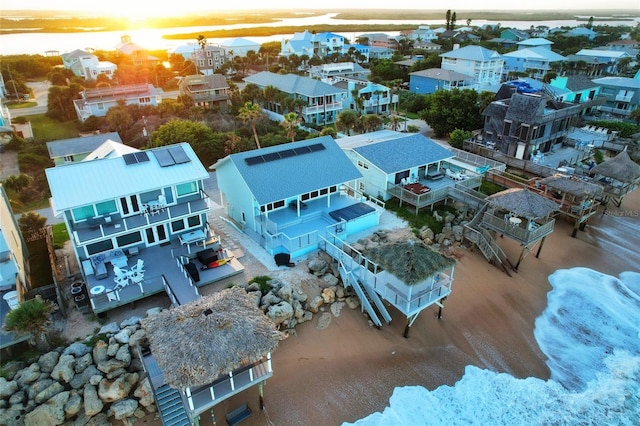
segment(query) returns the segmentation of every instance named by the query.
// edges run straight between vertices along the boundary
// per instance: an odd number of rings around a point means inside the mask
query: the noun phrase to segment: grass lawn
[[[64,223],[60,223],[52,226],[53,242],[55,248],[62,248],[65,242],[70,239],[67,229]]]
[[[45,116],[44,114],[27,116],[28,121],[30,121],[33,129],[35,139],[42,141],[50,141],[78,137],[78,133],[77,124],[75,120],[64,122],[57,121]]]
[[[18,109],[35,107],[38,105],[37,102],[31,101],[27,101],[25,102],[9,102],[5,105],[10,109]]]

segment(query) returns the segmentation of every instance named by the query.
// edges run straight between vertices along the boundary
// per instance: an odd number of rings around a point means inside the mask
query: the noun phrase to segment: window
[[[104,110],[105,108],[104,103],[100,102],[102,103],[97,103],[97,109],[100,110]]]
[[[108,215],[112,213],[116,213],[117,212],[117,208],[116,203],[113,199],[109,201],[102,202],[96,204],[96,208],[98,216]]]
[[[108,239],[110,240],[106,240],[92,244],[87,245],[86,248],[88,254],[91,255],[102,252],[114,249],[112,240]]]
[[[90,206],[79,207],[81,208],[76,208],[72,210],[73,216],[75,221],[79,221],[94,217],[95,215],[93,205],[88,205]]]
[[[212,59],[208,59],[208,66],[211,66],[209,67],[213,66],[213,61]]]
[[[140,232],[134,232],[132,233],[127,234],[117,237],[116,239],[118,247],[122,247],[136,243],[141,242],[142,240],[142,236]]]
[[[142,203],[147,203],[151,201],[157,201],[159,196],[162,192],[159,190],[153,190],[155,191],[151,191],[139,194],[141,204]]]
[[[177,195],[178,197],[183,196],[190,194],[196,193],[198,191],[198,187],[197,182],[191,182],[183,184],[177,185]]]
[[[64,162],[67,163],[73,162],[73,155],[66,155],[68,156],[64,156]]]
[[[179,220],[178,220],[171,222],[171,229],[173,233],[175,233],[185,229],[184,219],[181,219]]]
[[[364,182],[360,182],[359,181],[358,186],[360,192],[364,192],[365,190],[365,186]]]
[[[199,215],[195,215],[197,216],[192,216],[187,218],[188,227],[190,228],[198,226],[201,224],[200,217]]]
[[[139,101],[140,104],[147,104],[151,102],[151,98],[149,97],[140,97],[138,101]]]
[[[368,164],[362,161],[358,160],[357,163],[358,166],[364,169],[368,169]]]
[[[513,121],[507,120],[504,121],[503,135],[510,135],[512,122]]]

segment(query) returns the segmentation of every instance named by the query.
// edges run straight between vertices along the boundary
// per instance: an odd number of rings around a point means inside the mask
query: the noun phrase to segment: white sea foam
[[[466,425],[508,424],[546,425],[551,424],[640,425],[640,272],[623,272],[619,279],[585,268],[558,270],[548,278],[553,288],[548,295],[548,306],[536,321],[534,333],[540,347],[547,357],[552,379],[545,381],[536,378],[518,379],[504,373],[496,373],[468,365],[462,379],[453,386],[442,386],[432,391],[419,386],[396,388],[390,400],[390,405],[381,413],[375,413],[352,424],[355,425]]]

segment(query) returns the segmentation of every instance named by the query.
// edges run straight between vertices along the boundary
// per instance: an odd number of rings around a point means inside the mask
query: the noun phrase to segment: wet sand
[[[296,334],[283,341],[272,355],[274,375],[264,386],[265,411],[259,411],[257,386],[231,398],[215,407],[216,424],[226,424],[223,414],[247,402],[254,413],[242,425],[338,425],[344,422],[352,422],[386,408],[395,386],[420,385],[432,390],[442,385],[454,385],[464,374],[465,366],[470,365],[523,378],[532,376],[545,380],[549,378],[549,370],[533,336],[534,322],[546,306],[546,294],[551,289],[547,277],[556,270],[584,266],[615,276],[626,270],[637,270],[640,259],[637,249],[640,239],[640,190],[625,198],[621,208],[610,207],[609,214],[590,217],[586,230],[571,238],[572,224],[563,219],[557,220],[555,232],[546,239],[538,259],[534,256],[538,246],[522,262],[517,273],[511,277],[485,260],[479,251],[466,251],[456,266],[452,293],[446,302],[442,319],[437,318],[438,308],[434,306],[422,312],[411,328],[409,338],[402,338],[406,319],[391,307],[392,323],[379,329],[370,326],[359,309],[352,310],[345,306],[338,317],[333,317],[328,329],[316,329],[318,314],[312,321],[296,326]],[[519,244],[502,237],[499,242],[514,265],[520,253]],[[158,420],[144,418],[137,424],[160,424]],[[210,416],[202,415],[201,425],[214,424]]]

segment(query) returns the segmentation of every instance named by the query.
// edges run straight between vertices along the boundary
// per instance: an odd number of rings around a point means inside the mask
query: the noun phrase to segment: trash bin
[[[19,303],[18,295],[17,291],[8,291],[3,297],[3,298],[7,303],[9,307],[11,310],[16,309],[19,305],[20,301]]]

